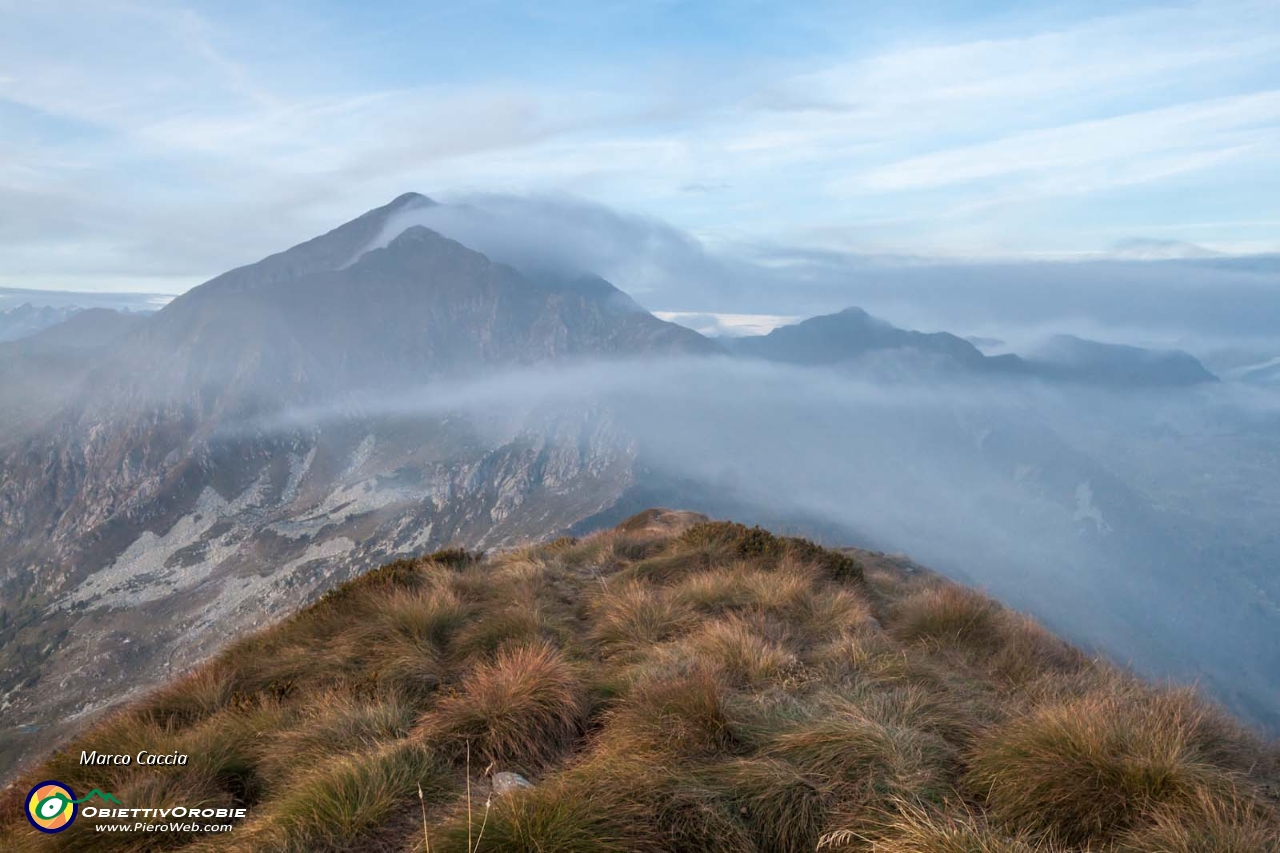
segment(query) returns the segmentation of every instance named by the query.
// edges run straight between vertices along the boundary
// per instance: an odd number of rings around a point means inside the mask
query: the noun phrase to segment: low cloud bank
[[[1251,719],[1280,730],[1280,692],[1266,675],[1280,665],[1280,610],[1266,602],[1280,600],[1268,519],[1280,505],[1279,472],[1265,449],[1277,417],[1275,401],[1265,393],[1224,386],[1165,394],[1127,395],[1039,385],[923,382],[889,385],[839,372],[712,358],[635,363],[600,362],[555,369],[531,369],[285,413],[253,425],[254,430],[314,429],[334,420],[466,416],[494,442],[596,411],[609,411],[647,469],[665,480],[701,484],[699,509],[757,507],[759,520],[805,518],[850,540],[910,555],[986,588],[1012,604],[1032,611],[1066,634],[1154,675],[1201,681]],[[1205,483],[1204,470],[1214,468],[1221,481]]]
[[[670,225],[568,196],[459,195],[438,206],[407,211],[392,220],[373,246],[383,245],[410,225],[425,225],[496,259],[527,270],[565,274],[594,273],[609,279],[650,309],[667,312],[808,316],[858,305],[897,324],[928,331],[942,330],[1028,343],[1060,332],[1114,342],[1187,348],[1199,352],[1241,346],[1280,350],[1280,257],[1187,257],[1133,260],[956,263],[908,257],[891,257],[764,243],[710,245]]]

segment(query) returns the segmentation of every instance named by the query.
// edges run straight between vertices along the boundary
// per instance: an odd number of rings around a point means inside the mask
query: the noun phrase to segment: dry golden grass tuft
[[[1024,685],[1039,678],[1080,672],[1090,666],[1091,661],[1081,652],[1055,636],[1027,616],[1005,612],[1002,626],[1003,643],[987,663],[988,668],[1002,683]]]
[[[813,853],[816,849],[891,853],[1276,853],[1279,754],[1190,690],[1156,689],[1069,646],[1029,619],[896,557],[831,551],[809,542],[683,513],[650,510],[609,531],[481,557],[457,550],[392,563],[337,588],[290,619],[235,642],[209,664],[111,716],[29,772],[0,799],[0,850],[373,851],[431,853]],[[127,806],[202,805],[245,807],[250,817],[229,833],[97,833],[86,819],[61,836],[40,836],[23,819],[22,786],[47,778],[115,793]],[[190,765],[164,768],[80,765],[80,749],[110,753],[187,752]],[[522,772],[533,787],[492,798],[485,770]]]
[[[207,666],[181,677],[169,685],[161,688],[152,695],[145,708],[139,709],[140,715],[162,726],[183,726],[192,724],[210,716],[226,706],[231,700],[233,693],[232,677],[225,667]]]
[[[592,605],[593,625],[591,637],[607,653],[633,654],[643,652],[655,644],[669,639],[687,629],[695,621],[691,610],[662,591],[633,580],[613,583],[595,599]]]
[[[663,652],[676,660],[693,662],[706,672],[714,673],[727,685],[738,688],[781,683],[797,672],[800,665],[798,658],[780,643],[768,638],[766,626],[759,621],[736,615],[708,622],[702,627]]]
[[[555,648],[545,643],[502,648],[491,663],[477,665],[459,691],[442,699],[420,722],[417,735],[424,741],[460,759],[468,747],[483,762],[519,768],[527,772],[543,768],[563,755],[583,733],[586,705],[583,687],[573,668]]]
[[[922,590],[907,597],[894,608],[892,625],[894,634],[905,642],[921,642],[937,648],[959,649],[984,654],[994,653],[1002,646],[1005,637],[1002,608],[995,602],[973,591],[948,584]]]
[[[735,753],[744,749],[749,737],[743,720],[730,705],[728,689],[715,675],[705,670],[694,669],[683,673],[658,670],[640,676],[626,692],[626,699],[608,713],[604,731],[600,737],[600,748],[617,757],[659,752],[678,759],[692,761]]]
[[[969,790],[982,799],[994,821],[1020,831],[1051,835],[1073,844],[1110,841],[1158,812],[1170,819],[1193,818],[1207,801],[1224,807],[1237,801],[1244,780],[1239,770],[1248,749],[1247,740],[1223,722],[1219,715],[1183,693],[1130,688],[1044,706],[995,728],[980,740],[971,758],[967,780]]]
[[[794,764],[774,759],[758,757],[729,762],[716,770],[713,777],[728,792],[731,805],[742,821],[760,853],[785,853],[814,850],[830,818],[830,802],[821,785]]]
[[[1061,853],[1062,848],[1048,842],[1036,842],[1022,836],[1010,836],[990,827],[982,818],[963,808],[944,809],[926,806],[918,802],[900,799],[894,801],[880,817],[875,827],[864,833],[846,829],[832,831],[821,838],[817,850],[857,850],[870,848],[880,853]]]
[[[459,632],[452,650],[458,658],[482,660],[489,658],[506,646],[532,645],[551,638],[553,631],[537,601],[514,603],[487,609],[485,618],[472,620]]]
[[[791,763],[828,793],[842,812],[856,820],[867,820],[895,798],[940,796],[948,790],[948,781],[956,759],[955,748],[935,732],[907,724],[878,708],[848,700],[830,699],[808,719],[776,735],[764,748],[765,755]]]
[[[467,620],[472,610],[450,589],[395,589],[376,596],[370,602],[371,619],[366,625],[358,627],[358,635],[362,641],[374,643],[393,638],[403,638],[422,645],[444,650]]]
[[[271,737],[260,739],[255,748],[258,770],[268,785],[279,788],[290,779],[337,755],[358,752],[379,743],[388,742],[407,737],[416,717],[414,706],[394,695],[372,698],[361,698],[339,691],[325,691],[297,712],[287,727],[277,728]]]
[[[938,657],[962,658],[984,670],[984,675],[1000,687],[1021,687],[1040,678],[1078,673],[1091,664],[1087,657],[1027,617],[1009,610],[979,593],[947,583],[936,582],[924,584],[918,583],[889,609],[888,629],[893,636],[904,644],[923,647]]]
[[[465,810],[456,814],[431,839],[432,853],[470,853],[478,848],[475,839],[483,827],[478,849],[506,853],[642,853],[661,851],[656,828],[644,822],[645,812],[636,805],[638,790],[623,791],[599,775],[585,776],[579,773],[548,780],[532,789],[517,792],[497,801],[485,818],[468,820]],[[426,845],[415,845],[414,851],[424,850]]]
[[[678,600],[700,611],[713,614],[742,609],[752,609],[764,611],[780,611],[800,608],[814,593],[814,578],[802,567],[791,566],[787,571],[765,571],[744,560],[725,567],[696,574],[688,578],[675,588],[674,595]]]
[[[256,813],[250,822],[226,836],[209,836],[205,844],[192,850],[228,853],[269,850],[281,853],[335,853],[352,850],[394,849],[392,840],[378,836],[413,803],[420,785],[435,799],[441,797],[452,783],[447,767],[420,743],[403,742],[374,744],[364,752],[336,757],[300,775],[295,784]]]
[[[1256,802],[1202,795],[1196,801],[1171,808],[1160,808],[1153,811],[1144,824],[1124,834],[1116,847],[1117,853],[1147,853],[1154,850],[1163,853],[1280,853],[1280,819]]]
[[[145,802],[152,808],[168,809],[178,806],[190,808],[226,808],[235,806],[235,799],[229,792],[220,789],[215,778],[205,770],[191,773],[173,774],[165,773],[137,774],[112,793],[123,803]],[[122,849],[121,840],[115,833],[82,832],[73,850],[108,851]],[[185,828],[166,834],[165,843],[174,847],[185,845],[197,838],[198,834]],[[106,824],[115,822],[103,819],[77,818],[88,824]],[[140,843],[135,849],[148,849]]]
[[[835,684],[848,680],[869,679],[888,681],[907,680],[913,673],[912,661],[920,654],[905,649],[880,629],[872,627],[862,627],[850,631],[817,648],[814,653],[814,658],[828,683]]]

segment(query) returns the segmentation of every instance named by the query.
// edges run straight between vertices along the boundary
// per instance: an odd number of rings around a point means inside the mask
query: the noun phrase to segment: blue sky
[[[410,189],[447,198],[477,192],[569,196],[667,222],[714,250],[752,244],[945,259],[1138,257],[1280,251],[1280,3],[1064,4],[791,2],[300,3],[0,2],[0,286],[179,292],[222,271],[312,236]]]

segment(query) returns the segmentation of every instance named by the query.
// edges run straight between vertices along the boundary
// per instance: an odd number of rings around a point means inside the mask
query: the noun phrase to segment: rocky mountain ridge
[[[605,282],[539,283],[423,228],[411,228],[382,248],[361,254],[396,209],[429,201],[411,194],[299,247],[216,278],[127,329],[87,347],[78,368],[45,373],[63,392],[0,445],[0,544],[6,549],[0,577],[5,603],[0,631],[6,677],[0,685],[0,721],[10,736],[23,722],[74,718],[121,696],[127,684],[150,682],[214,649],[226,634],[307,600],[347,576],[395,553],[417,553],[459,540],[484,548],[567,526],[606,507],[629,484],[631,451],[605,411],[539,413],[535,422],[497,425],[484,431],[460,418],[440,417],[404,422],[349,409],[324,426],[264,432],[254,420],[298,405],[342,402],[348,395],[513,367],[579,358],[716,352],[718,347],[689,330],[653,318]],[[7,411],[26,411],[29,390],[0,376]]]
[[[35,306],[28,302],[12,307],[0,309],[0,342],[14,341],[30,336],[50,327],[64,322],[80,309],[72,307]]]

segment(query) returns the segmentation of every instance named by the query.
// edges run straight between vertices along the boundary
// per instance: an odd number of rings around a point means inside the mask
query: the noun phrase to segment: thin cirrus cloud
[[[1268,159],[1280,137],[1280,89],[1249,95],[1222,98],[1017,134],[1003,139],[920,156],[872,170],[858,180],[868,189],[887,190],[933,187],[1018,174],[1032,174],[1063,179],[1075,174],[1095,172],[1118,164],[1127,167],[1115,173],[1114,183],[1139,181],[1199,168],[1253,152]]]
[[[136,3],[127,1],[25,3],[0,2],[0,257],[2,284],[90,289],[106,283],[174,291],[308,237],[410,188],[431,192],[568,193],[672,223],[717,245],[782,244],[842,251],[978,258],[1095,256],[1127,241],[1176,236],[1213,252],[1275,251],[1274,233],[1259,224],[1280,219],[1280,58],[1280,9],[1271,3],[1155,4],[1118,11],[1081,5],[1038,14],[996,4],[959,13],[948,5],[853,12],[839,4],[803,3],[745,14],[734,3],[699,6],[706,33],[678,25],[691,13],[671,4],[557,5],[554,10],[504,3],[505,25],[479,7],[445,13],[405,5],[376,14],[282,2],[252,12],[223,4]]]

